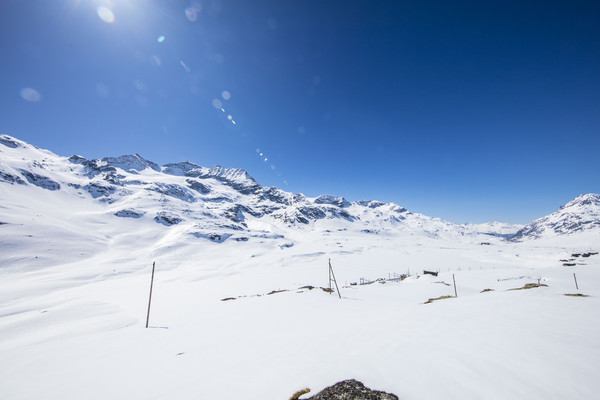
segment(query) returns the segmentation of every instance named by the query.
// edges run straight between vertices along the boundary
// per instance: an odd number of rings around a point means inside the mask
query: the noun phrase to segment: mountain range
[[[263,187],[244,170],[217,166],[207,168],[188,161],[159,166],[137,154],[89,160],[79,155],[63,157],[7,135],[0,135],[0,221],[6,234],[19,232],[10,230],[8,226],[63,225],[69,221],[80,228],[102,232],[105,226],[115,226],[127,220],[127,229],[154,230],[157,236],[194,237],[221,243],[228,240],[240,242],[274,240],[281,249],[295,245],[289,237],[292,232],[300,230],[322,235],[334,231],[349,231],[366,235],[394,235],[474,241],[503,240],[520,241],[592,230],[600,232],[600,194],[586,194],[579,196],[553,213],[523,226],[496,222],[485,224],[456,224],[410,211],[398,204],[369,200],[351,202],[342,197],[326,194],[313,198],[284,191],[276,187]]]

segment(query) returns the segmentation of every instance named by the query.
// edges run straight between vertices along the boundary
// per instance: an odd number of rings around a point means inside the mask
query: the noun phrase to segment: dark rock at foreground
[[[397,396],[393,394],[380,391],[376,391],[365,387],[361,382],[352,379],[339,382],[332,386],[326,388],[314,396],[306,399],[307,400],[399,400]]]

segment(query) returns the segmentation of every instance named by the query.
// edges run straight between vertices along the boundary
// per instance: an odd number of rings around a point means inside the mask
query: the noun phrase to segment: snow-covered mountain
[[[485,234],[507,234],[502,229],[516,231],[519,227],[498,224],[491,226],[459,225],[411,212],[397,204],[374,201],[349,202],[342,197],[327,195],[310,198],[302,194],[293,194],[274,187],[263,187],[244,170],[219,167],[206,168],[187,161],[159,166],[137,154],[91,160],[79,156],[63,157],[3,134],[0,138],[0,184],[4,187],[3,192],[15,192],[19,187],[33,189],[37,198],[69,197],[69,202],[83,203],[93,201],[104,210],[105,223],[112,224],[123,218],[149,220],[164,226],[178,225],[178,235],[190,235],[219,242],[230,239],[240,241],[269,237],[282,239],[289,230],[299,229],[323,232],[349,229],[369,234],[401,233],[436,238],[470,237],[474,239]],[[22,211],[28,208],[28,201],[21,201]],[[11,219],[4,214],[5,222]]]
[[[569,234],[576,232],[580,232],[594,230],[600,231],[600,195],[591,193],[581,195],[561,207],[556,211],[551,214],[531,222],[521,229],[513,236],[512,240],[530,239]]]
[[[320,235],[335,231],[349,231],[366,235],[402,235],[431,238],[456,239],[474,242],[507,239],[519,230],[514,239],[535,238],[549,230],[561,234],[599,227],[598,195],[591,194],[579,197],[550,216],[540,219],[525,227],[499,223],[460,225],[412,212],[396,204],[373,201],[350,202],[342,197],[324,194],[315,198],[287,192],[275,187],[263,187],[244,170],[217,166],[207,168],[188,161],[160,166],[136,154],[90,160],[80,156],[63,157],[6,135],[0,135],[0,184],[3,188],[3,210],[0,214],[0,223],[18,225],[20,216],[33,214],[60,221],[59,226],[69,220],[81,229],[90,222],[89,216],[94,215],[93,231],[102,232],[98,224],[112,226],[128,219],[129,229],[143,228],[145,232],[155,231],[155,237],[170,236],[173,243],[178,238],[199,238],[219,242],[230,240],[241,242],[272,240],[282,248],[294,246],[293,232],[310,231]],[[73,207],[82,210],[76,215],[69,212]],[[40,200],[47,212],[39,213]],[[177,226],[169,232],[163,231]]]

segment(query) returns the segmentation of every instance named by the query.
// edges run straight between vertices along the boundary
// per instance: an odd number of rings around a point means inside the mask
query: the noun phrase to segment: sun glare
[[[101,19],[105,22],[109,23],[113,23],[115,19],[113,12],[108,8],[104,6],[99,6],[97,9],[97,13],[100,18]]]

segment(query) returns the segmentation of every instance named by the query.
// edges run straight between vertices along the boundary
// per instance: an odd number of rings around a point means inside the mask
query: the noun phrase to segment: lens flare
[[[180,65],[184,68],[187,73],[191,72],[191,69],[182,61],[184,60],[180,60]]]
[[[99,6],[97,9],[97,13],[100,19],[107,23],[113,23],[115,19],[113,12],[108,8],[104,6]]]
[[[152,55],[151,58],[152,61],[155,66],[160,67],[162,64],[162,60],[158,57],[156,55]]]
[[[42,97],[40,93],[36,90],[31,88],[24,88],[20,90],[20,95],[24,100],[35,103],[41,101]]]
[[[215,98],[212,101],[212,105],[218,110],[220,110],[222,107],[222,103],[219,99]]]
[[[185,11],[186,18],[191,22],[196,22],[201,11],[201,6],[197,5],[198,6],[191,6],[186,8]]]
[[[222,93],[222,98],[227,101],[228,99],[229,101],[231,97],[231,93],[229,91],[225,90]]]
[[[227,118],[228,120],[232,120],[232,115],[228,115]]]
[[[165,37],[166,36],[162,35],[158,37],[157,40],[159,43],[163,43],[165,41]]]

